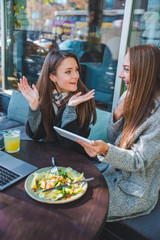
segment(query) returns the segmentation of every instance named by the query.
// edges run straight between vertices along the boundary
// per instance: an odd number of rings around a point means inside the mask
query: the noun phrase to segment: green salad
[[[84,179],[84,175],[85,174],[76,172],[76,171],[69,167],[67,168],[59,167],[58,170],[58,174],[56,175],[55,173],[51,173],[50,170],[39,173],[35,172],[33,176],[33,178],[31,182],[31,188],[39,198],[48,200],[52,200],[56,201],[59,200],[68,199],[77,194],[82,193],[84,192],[83,187],[84,183],[82,183],[72,184],[71,186],[63,187],[59,189],[55,189],[45,192],[43,192],[44,190],[63,185],[65,184],[75,182]]]

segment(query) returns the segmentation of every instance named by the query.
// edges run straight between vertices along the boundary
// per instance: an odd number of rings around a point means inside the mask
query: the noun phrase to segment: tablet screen
[[[73,133],[68,131],[55,126],[54,127],[54,128],[59,134],[60,135],[73,141],[76,141],[76,139],[79,139],[84,141],[90,144],[92,144],[92,143],[89,139],[85,138]]]

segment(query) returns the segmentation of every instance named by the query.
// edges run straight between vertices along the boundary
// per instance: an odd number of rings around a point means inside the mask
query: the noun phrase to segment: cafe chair
[[[97,108],[96,110],[97,114],[97,120],[95,124],[96,125],[91,125],[90,128],[91,128],[90,133],[88,138],[91,140],[102,140],[106,142],[110,142],[109,141],[107,137],[107,127],[108,123],[111,113]]]
[[[112,103],[114,88],[115,81],[116,69],[115,63],[112,58],[112,54],[107,45],[106,45],[104,53],[102,62],[95,62],[81,63],[82,67],[83,73],[82,72],[83,79],[82,79],[88,89],[95,89],[95,101],[97,101],[108,104],[108,111],[111,111]]]

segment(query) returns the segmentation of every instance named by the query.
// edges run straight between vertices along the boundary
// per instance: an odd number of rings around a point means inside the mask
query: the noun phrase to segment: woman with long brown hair
[[[106,170],[103,173],[109,188],[109,208],[107,221],[116,221],[121,219],[130,218],[150,213],[156,204],[159,196],[160,182],[160,50],[157,46],[150,44],[145,45],[140,45],[129,48],[124,60],[123,67],[119,75],[125,82],[128,89],[121,97],[118,105],[113,112],[108,125],[108,134],[107,136],[111,143],[106,143],[100,140],[96,141],[92,141],[92,146],[80,140],[76,141],[83,146],[90,157],[98,156],[101,161],[108,163]]]
[[[26,133],[35,141],[41,140],[53,142],[56,144],[82,152],[84,150],[77,143],[66,139],[57,134],[53,128],[54,125],[85,137],[88,137],[90,130],[89,125],[95,123],[96,119],[96,114],[94,98],[94,90],[89,91],[80,79],[80,65],[76,55],[67,51],[53,50],[46,56],[41,73],[36,86],[34,84],[30,87],[26,78],[20,79],[19,88],[23,95],[28,100],[30,108],[28,116],[28,120],[26,124]]]

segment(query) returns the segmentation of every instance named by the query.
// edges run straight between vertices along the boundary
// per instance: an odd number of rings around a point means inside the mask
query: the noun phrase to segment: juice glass
[[[14,153],[19,151],[20,147],[20,130],[18,129],[12,129],[7,131],[6,130],[3,134],[4,138],[5,151],[9,153]]]

